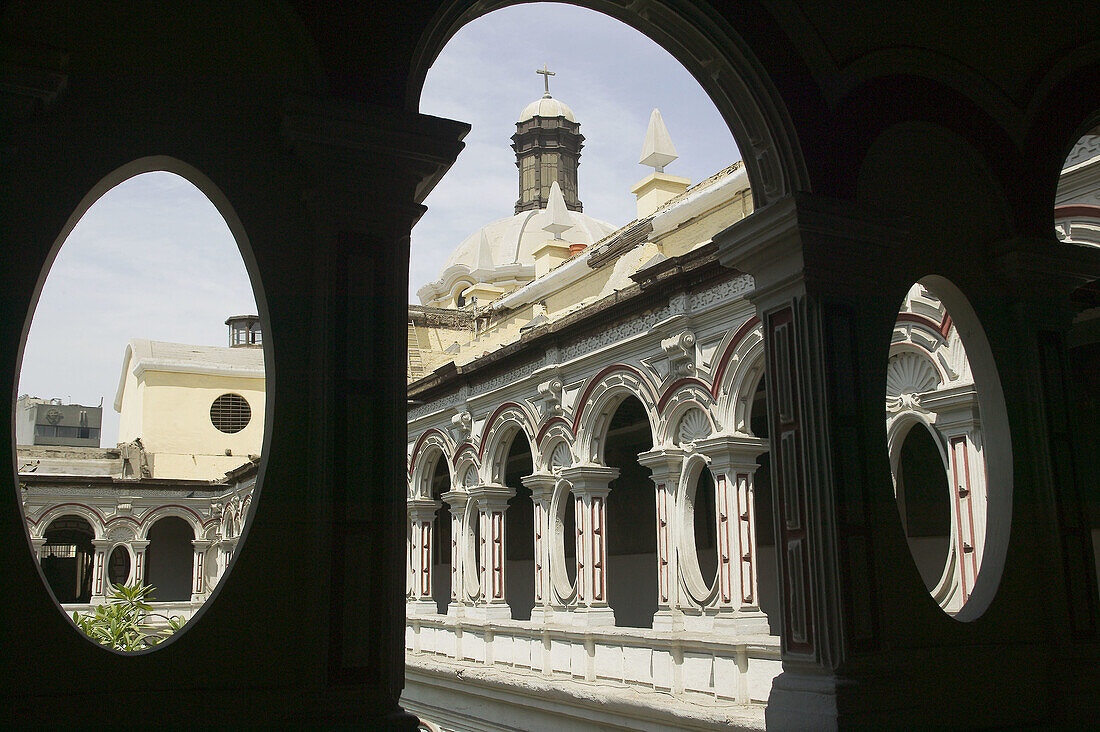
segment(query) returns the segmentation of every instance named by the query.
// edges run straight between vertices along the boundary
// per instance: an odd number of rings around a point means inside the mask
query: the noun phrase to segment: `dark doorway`
[[[53,521],[45,533],[46,541],[42,549],[41,569],[58,603],[89,603],[91,598],[94,561],[93,530],[86,520],[77,516],[64,516]]]
[[[450,490],[450,475],[446,463],[446,457],[440,454],[436,461],[431,480],[431,498],[441,502],[441,506],[437,509],[432,528],[432,543],[431,592],[439,614],[446,614],[451,595],[452,529],[449,505],[440,497]]]
[[[505,464],[504,475],[504,485],[514,490],[515,494],[509,501],[505,517],[505,538],[506,556],[505,579],[505,598],[511,610],[512,619],[529,621],[535,602],[534,571],[534,542],[533,505],[530,489],[523,485],[522,477],[533,474],[533,462],[529,443],[523,432],[518,429],[512,438]]]
[[[145,583],[155,588],[151,593],[153,600],[162,602],[175,601],[187,601],[191,599],[194,552],[193,544],[194,534],[190,524],[182,518],[171,516],[157,521],[148,532],[149,544],[146,551]]]
[[[950,490],[943,461],[935,440],[928,428],[919,423],[911,428],[902,445],[896,480],[898,503],[910,551],[927,589],[933,592],[941,577],[949,556],[951,519]]]
[[[619,477],[610,484],[611,490],[607,500],[608,544],[607,592],[609,604],[614,610],[616,626],[650,628],[657,608],[656,503],[655,487],[650,478],[650,471],[637,461],[638,454],[651,450],[653,443],[651,430],[644,406],[637,398],[627,397],[616,410],[610,421],[605,439],[604,463],[620,470]]]

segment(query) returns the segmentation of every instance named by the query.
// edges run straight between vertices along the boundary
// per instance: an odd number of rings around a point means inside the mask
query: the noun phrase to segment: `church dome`
[[[542,228],[551,222],[546,209],[527,211],[487,224],[470,235],[453,252],[444,265],[444,271],[455,265],[466,265],[472,271],[483,267],[487,262],[479,262],[481,240],[483,233],[487,241],[493,270],[512,264],[532,265],[534,261],[534,252],[554,237]],[[591,245],[613,232],[618,227],[578,212],[568,212],[574,226],[562,233],[562,239],[569,243],[581,243]]]
[[[550,223],[550,214],[544,209],[525,211],[487,224],[466,237],[446,260],[437,280],[426,285],[417,292],[423,304],[428,304],[445,297],[461,282],[494,284],[508,291],[535,278],[534,253],[554,237],[543,228]],[[614,232],[617,227],[576,211],[569,211],[568,215],[573,226],[562,233],[564,243],[594,244]]]
[[[566,104],[552,97],[547,93],[542,97],[527,105],[522,112],[516,123],[525,122],[535,117],[552,118],[561,116],[570,122],[576,122],[572,109]]]

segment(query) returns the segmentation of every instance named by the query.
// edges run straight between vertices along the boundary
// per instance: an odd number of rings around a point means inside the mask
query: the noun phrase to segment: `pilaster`
[[[480,600],[477,614],[487,619],[510,619],[511,611],[505,597],[506,539],[505,532],[505,516],[509,499],[515,495],[515,491],[509,487],[493,484],[487,484],[469,488],[470,499],[476,501],[480,528]]]
[[[432,595],[432,533],[435,514],[442,503],[428,499],[409,499],[407,502],[410,527],[410,539],[408,543],[409,559],[412,575],[412,586],[406,610],[409,615],[432,614],[438,609]]]
[[[552,561],[551,542],[552,519],[550,511],[554,489],[559,479],[555,474],[533,474],[522,478],[523,485],[531,491],[534,515],[534,552],[535,562],[534,573],[536,606],[531,620],[535,621],[535,613],[542,613],[543,621],[549,621],[552,616],[552,591],[551,568]]]
[[[441,499],[448,506],[451,524],[450,570],[451,574],[451,596],[447,615],[462,616],[467,605],[464,587],[465,571],[473,571],[466,567],[463,559],[466,555],[466,534],[463,524],[463,518],[470,498],[469,494],[463,491],[450,490],[441,495]]]
[[[93,540],[94,554],[91,601],[94,605],[105,601],[107,592],[106,561],[106,555],[113,542],[109,540]]]
[[[196,539],[192,541],[194,550],[192,592],[191,602],[204,602],[208,594],[205,585],[205,553],[214,542],[210,540],[206,540]]]
[[[582,626],[614,626],[614,613],[607,600],[607,537],[606,500],[610,490],[610,482],[618,477],[619,469],[591,464],[574,466],[562,470],[562,477],[570,482],[575,500],[577,539],[577,607],[574,613],[574,624]]]
[[[145,558],[146,550],[149,544],[149,540],[133,540],[129,543],[134,553],[133,583],[144,584],[145,572]]]
[[[674,519],[676,498],[683,466],[685,451],[677,447],[661,447],[638,455],[638,462],[650,470],[656,493],[656,504],[658,606],[653,622],[653,629],[670,630],[682,630],[684,624],[681,610],[679,556],[677,548],[679,540],[677,523]]]
[[[763,324],[781,622],[783,672],[773,686],[767,714],[770,726],[836,727],[850,708],[868,714],[864,699],[872,676],[861,677],[848,667],[853,657],[874,652],[879,643],[873,514],[865,494],[870,429],[882,430],[877,410],[862,407],[883,400],[868,388],[873,358],[881,349],[867,338],[893,316],[876,288],[890,244],[905,235],[878,213],[847,202],[798,193],[767,206],[715,236],[722,264],[751,274],[756,282],[752,299]]]
[[[729,629],[741,634],[767,634],[769,630],[768,619],[759,606],[758,588],[759,554],[757,549],[754,480],[758,456],[768,450],[766,440],[740,435],[722,435],[695,442],[695,449],[710,459],[709,468],[716,484],[715,491],[719,563],[716,629]]]

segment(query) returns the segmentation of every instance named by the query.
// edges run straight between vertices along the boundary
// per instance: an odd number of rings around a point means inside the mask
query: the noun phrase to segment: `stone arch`
[[[764,376],[765,368],[764,345],[761,326],[757,323],[736,340],[732,341],[724,358],[729,358],[729,367],[725,369],[714,386],[717,393],[717,412],[727,428],[737,433],[752,434],[753,404],[754,396]]]
[[[418,440],[412,454],[410,464],[409,498],[431,498],[431,492],[429,484],[435,471],[438,460],[443,460],[450,475],[453,484],[454,476],[448,456],[453,448],[442,432],[435,430],[427,430]]]
[[[568,480],[560,479],[555,484],[549,507],[549,519],[550,581],[552,596],[555,603],[561,605],[570,605],[576,598],[577,593],[576,532],[576,511],[571,491],[573,487]]]
[[[31,539],[44,538],[51,524],[57,519],[69,514],[77,516],[86,521],[93,530],[93,539],[98,540],[106,539],[106,523],[102,515],[95,509],[84,504],[70,503],[64,503],[51,507],[44,512],[33,525],[30,533]]]
[[[798,139],[783,102],[768,75],[745,40],[727,25],[718,23],[709,16],[670,4],[648,4],[644,12],[609,0],[576,0],[573,4],[603,13],[624,23],[650,38],[684,66],[706,92],[729,127],[744,160],[756,204],[761,207],[797,191],[810,190],[810,182]],[[514,1],[488,3],[483,0],[450,0],[439,9],[420,38],[410,67],[405,103],[409,110],[416,110],[428,70],[451,37],[464,25],[493,10],[519,3]]]
[[[70,509],[53,516],[41,533],[45,541],[40,551],[40,567],[47,584],[58,603],[86,603],[91,600],[95,579],[97,546],[96,542],[102,538],[94,524],[90,523],[85,512],[74,511]]]
[[[190,525],[195,538],[203,536],[204,523],[199,515],[192,509],[179,505],[157,506],[144,515],[141,520],[141,529],[137,538],[142,541],[148,538],[148,533],[152,526],[165,517],[172,516],[180,518]]]
[[[574,457],[581,462],[603,464],[604,440],[609,422],[618,407],[625,398],[633,396],[644,406],[649,423],[651,438],[656,441],[659,430],[656,390],[641,373],[628,366],[619,364],[608,367],[594,376],[584,390],[578,402],[580,406],[574,419],[574,430],[577,440],[574,444]]]
[[[687,414],[694,411],[701,412],[705,421],[705,426],[701,423],[695,426],[705,429],[705,434],[699,433],[697,439],[702,439],[705,435],[721,431],[722,425],[715,415],[715,403],[708,387],[701,382],[684,380],[678,386],[674,383],[657,404],[660,411],[659,430],[654,444],[678,444],[682,441],[679,434],[680,429]],[[695,420],[688,418],[694,424]]]
[[[535,438],[536,433],[535,426],[537,421],[529,411],[515,402],[505,402],[487,420],[481,441],[480,457],[482,470],[481,477],[484,483],[503,484],[504,472],[504,463],[513,439],[521,432],[527,441],[532,455],[538,454]]]
[[[573,452],[573,438],[565,426],[548,433],[538,454],[537,471],[557,474],[562,468],[569,467],[576,461]]]

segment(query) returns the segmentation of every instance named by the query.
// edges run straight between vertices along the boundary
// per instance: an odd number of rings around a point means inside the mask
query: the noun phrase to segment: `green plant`
[[[170,617],[153,612],[154,608],[148,603],[154,599],[151,594],[156,588],[138,583],[114,587],[106,603],[96,606],[95,611],[86,613],[73,612],[73,622],[90,638],[102,644],[121,651],[138,651],[155,645],[171,635],[184,625],[185,620],[182,616]],[[148,621],[153,618],[162,618],[167,624],[155,626]]]

